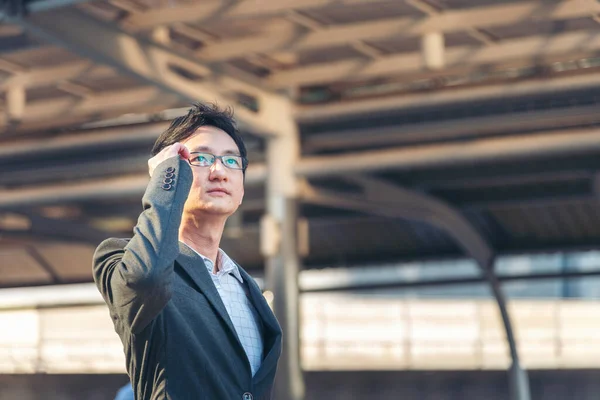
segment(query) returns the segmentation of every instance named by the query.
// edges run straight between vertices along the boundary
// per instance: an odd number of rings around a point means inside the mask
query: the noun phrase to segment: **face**
[[[191,166],[193,173],[193,183],[184,208],[184,212],[229,216],[235,212],[241,203],[244,193],[242,170],[231,169],[223,165],[221,159],[216,159],[211,167]],[[240,155],[239,150],[233,139],[225,132],[217,128],[209,126],[199,128],[192,136],[181,142],[192,152],[204,152],[213,154],[217,156],[228,155]]]

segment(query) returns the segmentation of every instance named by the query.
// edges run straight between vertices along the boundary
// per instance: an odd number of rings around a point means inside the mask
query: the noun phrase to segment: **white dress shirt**
[[[218,272],[213,274],[214,263],[208,258],[194,250],[203,260],[215,286],[223,302],[240,341],[244,349],[250,364],[253,377],[259,368],[262,362],[263,352],[263,342],[258,315],[248,296],[247,290],[242,277],[237,266],[223,250],[219,249],[219,256],[217,257],[218,267]]]

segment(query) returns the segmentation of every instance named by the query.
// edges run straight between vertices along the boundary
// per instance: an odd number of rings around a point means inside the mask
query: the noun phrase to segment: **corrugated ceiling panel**
[[[469,210],[463,213],[463,214],[476,230],[487,240],[493,245],[506,240],[508,236],[506,231],[498,223],[487,211],[479,210],[477,211],[473,210]]]
[[[532,205],[491,210],[490,212],[501,226],[511,235],[513,240],[520,239],[531,239],[539,241],[572,241],[578,239],[600,238],[600,205],[593,200],[581,200],[569,204],[557,205],[546,205],[538,206]]]
[[[533,35],[542,35],[546,34],[550,35],[565,32],[581,30],[597,30],[597,23],[591,18],[580,18],[576,19],[561,21],[534,21],[528,19],[518,23],[505,26],[496,26],[485,29],[495,36],[501,39],[510,39]]]
[[[375,258],[381,258],[384,252],[396,256],[416,256],[437,253],[445,253],[459,251],[452,240],[444,233],[439,230],[420,223],[410,223],[402,220],[384,219],[376,219],[362,219],[355,221],[349,220],[345,222],[334,224],[327,224],[316,222],[311,225],[311,258],[322,258],[337,253],[340,258],[348,259],[354,256],[362,256],[371,255]]]
[[[55,46],[46,46],[44,47],[28,49],[3,55],[3,58],[9,61],[25,67],[38,68],[46,66],[53,66],[81,60],[81,58],[66,50]]]
[[[479,7],[500,5],[510,3],[517,3],[522,2],[519,0],[434,0],[430,3],[442,6],[445,9],[465,9]]]
[[[69,281],[91,280],[92,276],[91,262],[95,248],[90,245],[85,245],[70,243],[43,243],[36,248],[52,268],[53,271],[62,279]]]
[[[375,5],[373,1],[367,1],[353,4],[350,6],[333,2],[331,6],[319,9],[309,10],[307,13],[322,22],[332,24],[347,24],[355,22],[363,22],[388,18],[408,16],[422,16],[423,13],[402,1],[390,0],[385,1],[377,1]]]
[[[48,272],[42,269],[33,257],[27,253],[25,249],[20,248],[18,249],[0,249],[0,285],[12,285],[34,283],[48,283],[52,282],[52,278]]]

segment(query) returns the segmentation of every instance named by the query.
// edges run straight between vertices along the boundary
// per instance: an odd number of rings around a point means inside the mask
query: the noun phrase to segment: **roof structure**
[[[268,108],[279,101],[291,101],[301,135],[302,158],[297,169],[307,187],[300,211],[308,223],[309,241],[305,267],[346,266],[368,262],[461,256],[463,250],[448,235],[426,223],[399,218],[394,192],[399,188],[435,198],[456,209],[500,253],[520,253],[600,247],[600,208],[598,202],[598,171],[600,167],[600,43],[600,3],[592,0],[534,1],[452,0],[166,0],[107,0],[99,1],[39,0],[25,3],[23,10],[6,8],[0,30],[0,88],[4,96],[0,118],[0,287],[90,281],[89,262],[93,245],[108,235],[128,236],[141,209],[140,198],[147,181],[146,163],[152,143],[170,119],[194,100],[233,104],[251,152],[246,203],[226,231],[224,248],[246,268],[261,269],[264,261],[259,252],[259,219],[264,210],[264,138],[278,127]],[[365,194],[381,194],[376,207]]]

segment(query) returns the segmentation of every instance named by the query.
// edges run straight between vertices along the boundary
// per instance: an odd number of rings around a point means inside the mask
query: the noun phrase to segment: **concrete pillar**
[[[267,148],[267,211],[261,227],[261,245],[263,253],[267,257],[265,275],[267,288],[273,292],[273,309],[283,331],[283,351],[279,364],[275,384],[274,399],[303,400],[305,393],[302,371],[300,366],[298,272],[300,268],[300,258],[298,252],[297,227],[298,185],[294,170],[300,154],[297,125],[293,119],[291,105],[277,103],[268,109],[268,115],[277,120],[281,130],[278,135],[269,138]]]

